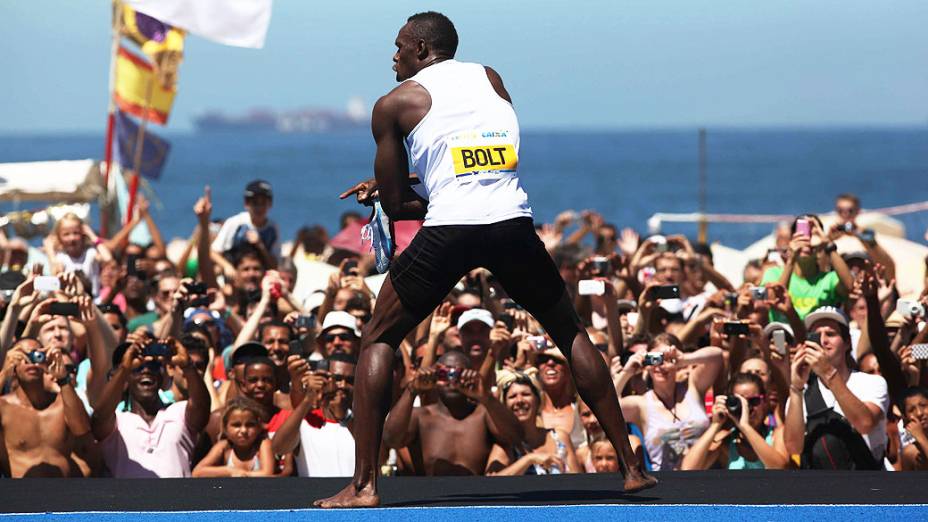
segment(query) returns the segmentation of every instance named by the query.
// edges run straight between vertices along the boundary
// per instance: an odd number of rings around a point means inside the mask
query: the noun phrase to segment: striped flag
[[[160,82],[156,81],[154,69],[147,61],[124,48],[120,48],[117,55],[116,74],[116,83],[114,93],[114,101],[121,110],[140,118],[163,125],[167,123],[175,94],[173,86],[166,89]]]

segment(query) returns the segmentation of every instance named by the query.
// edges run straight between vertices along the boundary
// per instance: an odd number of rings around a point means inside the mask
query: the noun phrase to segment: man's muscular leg
[[[645,473],[629,442],[626,423],[621,411],[617,395],[607,367],[582,326],[570,300],[569,293],[565,292],[557,304],[549,310],[539,314],[533,313],[553,339],[559,348],[565,352],[574,381],[580,396],[593,412],[607,436],[618,452],[620,468],[624,476],[624,492],[634,492],[655,485],[658,481]]]
[[[351,483],[334,496],[314,502],[314,506],[326,508],[351,507],[371,507],[379,505],[380,500],[377,489],[378,461],[384,422],[391,405],[394,353],[400,342],[422,319],[404,308],[393,288],[391,280],[387,276],[378,296],[371,320],[362,333],[361,349],[356,369],[353,407],[354,423],[353,427],[356,449],[355,473]]]

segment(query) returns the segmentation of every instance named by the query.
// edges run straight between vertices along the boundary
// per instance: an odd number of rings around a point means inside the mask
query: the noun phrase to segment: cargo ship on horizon
[[[330,109],[299,109],[279,112],[274,110],[257,108],[240,115],[231,115],[218,111],[209,111],[195,118],[193,122],[197,132],[253,131],[287,133],[319,133],[337,131],[369,129],[369,114],[362,100],[354,98],[348,102],[347,110],[341,111]]]

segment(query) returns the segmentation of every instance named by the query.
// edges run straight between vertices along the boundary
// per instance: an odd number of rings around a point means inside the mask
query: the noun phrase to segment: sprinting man
[[[517,173],[520,138],[518,121],[499,73],[486,66],[453,60],[459,39],[451,21],[441,13],[427,12],[412,15],[396,37],[393,69],[400,84],[374,105],[371,127],[376,144],[375,179],[355,185],[341,196],[356,195],[359,202],[368,203],[375,192],[390,220],[425,220],[424,226],[392,266],[380,292],[372,318],[363,331],[354,398],[356,463],[353,481],[332,498],[315,501],[320,508],[379,506],[377,485],[378,457],[385,418],[390,407],[394,354],[401,340],[428,315],[467,271],[484,266],[496,276],[511,297],[538,319],[567,357],[580,395],[593,411],[618,454],[626,493],[656,485],[656,480],[644,473],[629,445],[626,427],[606,366],[584,330],[557,269],[534,230],[531,209]],[[414,192],[407,173],[410,163],[421,181]]]

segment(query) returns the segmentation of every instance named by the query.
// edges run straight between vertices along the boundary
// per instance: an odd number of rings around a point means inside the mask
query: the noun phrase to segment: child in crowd
[[[595,473],[617,473],[619,470],[617,453],[609,440],[605,438],[601,438],[593,441],[590,445],[590,451],[593,467]]]
[[[44,247],[53,275],[80,271],[90,280],[94,297],[99,295],[100,285],[100,274],[101,264],[112,261],[111,253],[104,243],[80,217],[73,213],[67,213],[55,223],[53,233],[45,238]]]
[[[255,402],[244,397],[236,397],[228,402],[223,412],[222,421],[222,438],[199,463],[193,471],[193,477],[273,477],[275,460],[267,434],[261,420],[264,416],[263,408]]]

